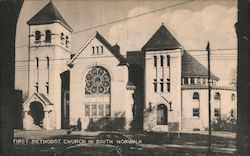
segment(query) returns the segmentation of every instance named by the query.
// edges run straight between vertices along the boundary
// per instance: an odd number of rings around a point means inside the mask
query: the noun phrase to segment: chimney
[[[120,46],[116,43],[113,47],[114,51],[118,53],[120,53]]]

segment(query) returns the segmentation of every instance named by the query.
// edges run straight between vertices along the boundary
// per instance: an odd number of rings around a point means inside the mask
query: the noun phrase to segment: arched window
[[[233,93],[231,96],[231,100],[234,101],[235,101],[235,95]]]
[[[218,93],[215,93],[214,98],[216,100],[220,100],[221,96],[220,98],[220,93],[216,92]]]
[[[98,66],[94,66],[96,67],[92,67],[90,71],[87,74],[85,80],[86,85],[85,88],[85,94],[110,94],[110,85],[111,81],[110,76],[107,70],[102,67]]]
[[[164,58],[161,54],[160,58],[160,62],[162,67],[164,66]]]
[[[69,38],[70,37],[66,36],[65,44],[67,48],[69,43]]]
[[[154,56],[154,67],[157,67],[157,56]]]
[[[51,43],[51,31],[50,30],[46,30],[45,33],[45,42]]]
[[[41,37],[41,32],[40,31],[36,31],[35,34],[35,41],[40,41]]]
[[[170,67],[170,57],[171,56],[167,55],[167,66]]]
[[[198,92],[194,92],[193,95],[193,99],[195,100],[199,100],[199,93]]]
[[[163,104],[161,104],[157,106],[157,125],[167,125],[168,123],[168,112],[166,111],[168,111],[166,106]]]
[[[64,40],[64,33],[61,33],[60,37],[61,41]]]

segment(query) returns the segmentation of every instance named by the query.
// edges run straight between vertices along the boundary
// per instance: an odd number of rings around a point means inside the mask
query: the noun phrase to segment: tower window
[[[193,117],[199,117],[199,108],[193,108]]]
[[[156,82],[152,83],[154,84],[154,92],[157,92],[157,83]]]
[[[184,78],[184,84],[188,84],[188,78]]]
[[[198,92],[194,92],[193,95],[193,99],[195,100],[199,100],[199,93]]]
[[[214,111],[214,116],[216,117],[220,117],[220,109],[219,108],[215,108]]]
[[[48,95],[49,93],[49,82],[46,82],[46,91]]]
[[[41,36],[41,32],[40,31],[36,31],[35,34],[35,43],[40,43]]]
[[[231,100],[234,101],[235,101],[235,95],[233,93],[231,96]]]
[[[49,66],[50,63],[49,62],[49,57],[46,57],[47,65],[48,68]]]
[[[65,44],[67,48],[69,43],[69,38],[70,37],[66,36]]]
[[[160,84],[161,88],[161,92],[164,92],[164,83],[162,81]]]
[[[39,65],[39,59],[40,58],[36,57],[36,66],[38,69]]]
[[[192,76],[192,78],[190,78],[190,82],[191,84],[195,84],[195,80]]]
[[[162,61],[160,61],[162,68],[164,65],[164,58],[161,54],[160,59]]]
[[[167,55],[167,66],[170,67],[170,57],[171,56]]]
[[[45,42],[50,43],[51,43],[51,31],[50,30],[46,30],[45,33]]]
[[[157,67],[157,56],[154,56],[154,67]]]
[[[216,92],[218,93],[215,93],[214,98],[216,100],[220,100],[221,96],[220,98],[220,93]]]
[[[40,91],[39,90],[38,82],[35,83],[36,92]]]
[[[64,39],[64,33],[61,33],[60,37],[61,41],[62,45],[64,43],[62,42]]]
[[[170,92],[170,82],[167,82],[167,91]]]

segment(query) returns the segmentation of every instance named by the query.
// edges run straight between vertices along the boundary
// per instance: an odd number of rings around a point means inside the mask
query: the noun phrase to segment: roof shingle
[[[27,22],[27,24],[32,25],[51,24],[49,23],[61,23],[63,25],[71,32],[73,31],[72,29],[64,19],[60,13],[53,4],[54,3],[50,2],[44,7],[35,15]]]

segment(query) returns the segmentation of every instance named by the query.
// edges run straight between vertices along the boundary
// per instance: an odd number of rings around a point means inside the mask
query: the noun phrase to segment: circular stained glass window
[[[102,67],[97,66],[92,68],[91,69],[87,74],[85,80],[85,85],[86,83],[85,90],[85,94],[109,94],[110,92],[110,76],[107,70]]]

